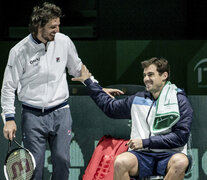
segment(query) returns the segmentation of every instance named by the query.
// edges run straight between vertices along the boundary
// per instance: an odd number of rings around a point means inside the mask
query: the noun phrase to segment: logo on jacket
[[[31,64],[34,66],[38,65],[38,64],[40,60],[40,58],[36,58],[36,59],[30,61],[30,65]]]
[[[60,57],[56,57],[56,62],[60,62]]]
[[[71,130],[68,130],[67,133],[69,135],[71,135]]]

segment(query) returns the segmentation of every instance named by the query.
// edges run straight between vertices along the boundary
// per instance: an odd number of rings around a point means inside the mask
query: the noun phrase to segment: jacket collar
[[[147,98],[151,98],[149,99],[154,100],[153,96],[152,95],[149,91],[144,90],[144,97]]]
[[[35,37],[31,34],[30,33],[31,40],[36,44],[41,44],[42,43],[39,39]]]
[[[144,90],[144,97],[146,98],[150,98],[152,100],[157,100],[153,98],[152,94],[148,91]],[[181,94],[185,96],[186,96],[186,94],[184,90],[185,89],[178,88],[178,92],[176,93]]]

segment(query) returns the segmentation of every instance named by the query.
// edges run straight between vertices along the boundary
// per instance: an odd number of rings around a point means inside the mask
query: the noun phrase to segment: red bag
[[[113,180],[113,176],[114,166],[113,167],[114,161],[116,156],[122,153],[127,151],[128,147],[129,146],[125,146],[128,141],[128,140],[114,138],[110,136],[106,136],[106,135],[100,139],[98,144],[87,167],[83,176],[82,180]]]

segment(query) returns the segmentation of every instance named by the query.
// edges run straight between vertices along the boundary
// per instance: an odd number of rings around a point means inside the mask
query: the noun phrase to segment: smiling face
[[[51,19],[44,27],[40,27],[38,28],[38,32],[37,37],[41,42],[46,43],[49,41],[53,41],[56,33],[59,32],[60,18],[54,18],[56,19]]]
[[[159,74],[158,70],[157,72],[157,68],[156,65],[152,64],[151,65],[145,68],[144,69],[143,76],[143,80],[146,87],[146,90],[152,93],[153,96],[156,100],[159,95],[161,91],[165,84],[166,80],[168,76],[168,74],[169,73],[165,72],[161,74]]]

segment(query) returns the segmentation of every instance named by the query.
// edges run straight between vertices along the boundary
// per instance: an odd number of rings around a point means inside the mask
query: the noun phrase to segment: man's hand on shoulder
[[[82,64],[80,77],[75,77],[70,80],[74,81],[78,81],[84,83],[84,81],[91,77],[91,74],[85,65]],[[113,97],[119,95],[124,94],[124,92],[118,89],[106,88],[101,89],[106,93],[112,98],[115,98]]]
[[[84,81],[91,77],[91,74],[85,65],[82,64],[81,72],[80,77],[75,77],[70,80],[75,81],[79,81],[83,83],[84,83]]]

